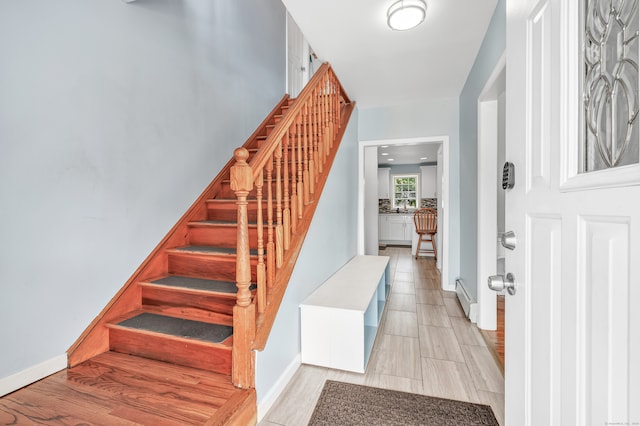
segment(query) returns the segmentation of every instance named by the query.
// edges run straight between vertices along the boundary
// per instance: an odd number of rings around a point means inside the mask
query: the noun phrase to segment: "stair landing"
[[[234,388],[229,376],[201,370],[113,352],[106,352],[76,366],[62,371],[12,393],[0,399],[0,424],[99,424],[128,425],[255,424],[255,390],[245,390]]]

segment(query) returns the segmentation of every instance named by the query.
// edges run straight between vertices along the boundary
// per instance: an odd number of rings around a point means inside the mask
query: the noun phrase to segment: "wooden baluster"
[[[297,170],[296,163],[296,148],[297,144],[296,142],[298,137],[296,132],[297,118],[290,128],[290,138],[291,156],[290,154],[291,162],[291,189],[292,193],[291,198],[291,222],[292,232],[296,234],[298,219],[298,204],[297,185],[296,174]]]
[[[336,132],[333,136],[334,140],[338,132],[339,127],[340,129],[340,92],[338,89],[338,85],[334,75],[332,74],[331,79],[333,82],[333,107],[335,111],[333,115],[333,119],[335,123],[334,128],[335,132]]]
[[[308,103],[305,103],[303,107],[303,175],[303,190],[304,204],[307,205],[310,203],[309,172],[309,146],[308,135],[309,131],[308,126]]]
[[[335,94],[336,100],[336,123],[337,121],[336,130],[336,134],[338,129],[342,127],[340,109],[341,104],[340,103],[340,90],[339,83],[336,76],[334,75],[335,88],[336,96]]]
[[[322,135],[322,126],[321,122],[322,116],[322,106],[321,102],[322,100],[319,89],[317,89],[314,94],[315,112],[315,132],[317,144],[316,153],[316,162],[318,171],[318,175],[324,172],[324,162],[325,158],[324,151],[324,145]]]
[[[276,256],[274,239],[273,200],[273,155],[271,155],[265,166],[266,174],[266,179],[268,184],[267,197],[267,232],[268,236],[267,249],[267,287],[272,289],[275,279],[275,256]]]
[[[256,180],[257,208],[257,228],[258,250],[257,281],[257,301],[258,313],[264,313],[266,305],[266,268],[264,258],[265,251],[264,242],[263,204],[263,195],[264,175],[261,169]]]
[[[302,114],[301,112],[297,119],[296,125],[298,130],[297,135],[297,172],[298,184],[297,183],[298,212],[297,210],[298,219],[302,220],[304,186],[303,182],[302,159]]]
[[[237,218],[238,226],[237,237],[236,284],[238,289],[236,299],[236,304],[233,309],[233,321],[234,333],[232,353],[232,380],[235,386],[242,388],[249,388],[254,387],[254,353],[251,349],[252,342],[255,337],[255,304],[251,304],[251,293],[249,289],[251,282],[250,250],[248,224],[247,197],[253,187],[253,174],[251,168],[246,161],[250,155],[245,148],[237,148],[234,153],[236,164],[231,167],[230,174],[231,189],[235,192],[237,199]]]
[[[334,119],[335,110],[334,105],[333,88],[331,76],[329,74],[328,79],[328,89],[329,111],[329,127],[330,137],[333,142],[334,138],[335,134]]]
[[[310,144],[310,168],[311,172],[310,189],[311,195],[315,194],[315,184],[318,179],[318,148],[316,120],[316,104],[315,91],[311,94],[310,109],[310,131],[311,135]]]
[[[334,75],[333,74],[335,91],[336,116],[335,114],[336,120],[336,136],[338,132],[338,129],[342,127],[340,109],[341,105],[340,100],[340,90],[339,83],[336,76]]]
[[[290,135],[288,130],[284,136],[283,140],[284,168],[283,172],[284,178],[284,207],[283,216],[284,238],[284,250],[288,251],[290,246],[291,224],[291,219],[289,185],[290,176],[289,169],[289,147]]]
[[[281,165],[282,159],[282,142],[280,141],[277,145],[274,153],[276,173],[275,183],[276,191],[276,242],[276,264],[277,268],[281,267],[283,263],[283,241],[284,237],[283,232],[282,197],[282,175],[281,171],[282,169]]]
[[[325,148],[324,156],[325,162],[331,148],[328,134],[329,136],[328,115],[328,93],[327,88],[328,80],[326,76],[325,76],[322,83],[322,99],[321,103],[322,107],[322,129],[323,141]]]
[[[316,179],[316,162],[314,154],[314,145],[315,139],[313,123],[313,96],[308,103],[309,104],[307,117],[308,123],[308,153],[309,161],[308,159],[309,177],[309,187],[310,199],[314,199],[315,187],[314,183]]]

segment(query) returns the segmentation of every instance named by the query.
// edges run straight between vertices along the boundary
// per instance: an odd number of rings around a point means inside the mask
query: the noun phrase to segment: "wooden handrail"
[[[233,322],[234,326],[232,380],[236,386],[244,388],[254,387],[254,354],[256,332],[265,340],[276,314],[270,307],[279,305],[292,270],[291,260],[295,261],[315,207],[315,202],[325,182],[327,173],[337,150],[339,141],[353,106],[329,64],[324,63],[305,87],[286,113],[276,125],[251,161],[247,164],[248,152],[243,148],[238,148],[234,154],[236,162],[231,171],[231,186],[237,196],[238,232],[236,279],[238,290]],[[258,252],[255,275],[251,273],[251,260],[248,237],[247,197],[256,186],[257,209]],[[257,276],[257,293],[252,301],[249,296],[250,276]]]
[[[293,122],[304,106],[304,102],[295,102],[290,108],[287,114],[275,127],[265,142],[265,146],[272,145],[274,140],[281,140],[289,129]],[[333,73],[328,63],[323,63],[316,73],[301,92],[296,100],[301,100],[310,97],[314,89],[323,79],[329,72]],[[254,178],[258,178],[257,174],[264,166],[270,155],[269,150],[265,149],[258,152],[251,160],[250,164],[254,172]],[[338,83],[339,93],[340,97],[345,104],[351,102],[343,88],[336,79]]]

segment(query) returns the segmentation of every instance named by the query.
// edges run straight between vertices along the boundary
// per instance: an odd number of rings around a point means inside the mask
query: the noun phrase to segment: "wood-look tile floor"
[[[308,423],[326,379],[485,404],[491,406],[500,424],[504,424],[504,380],[500,369],[476,326],[466,319],[454,293],[441,291],[439,273],[432,258],[414,259],[409,248],[389,247],[379,253],[391,257],[390,266],[392,287],[366,373],[360,374],[307,365],[302,365],[286,388],[261,422],[260,426],[296,426]]]

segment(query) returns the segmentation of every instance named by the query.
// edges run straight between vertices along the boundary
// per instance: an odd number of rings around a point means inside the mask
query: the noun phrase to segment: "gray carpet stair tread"
[[[197,252],[218,253],[232,255],[236,255],[236,248],[216,247],[212,246],[208,246],[190,245],[192,246],[179,247],[175,250],[182,251]],[[250,250],[250,255],[257,255],[257,250]]]
[[[124,327],[161,333],[179,337],[188,338],[214,343],[220,343],[233,334],[233,327],[223,325],[206,323],[190,320],[149,313],[143,313],[117,324]]]
[[[215,280],[211,280],[179,276],[170,276],[152,281],[152,283],[168,286],[189,289],[202,290],[214,292],[235,294],[237,291],[236,283],[232,282]],[[251,289],[255,288],[255,284],[249,288]]]

